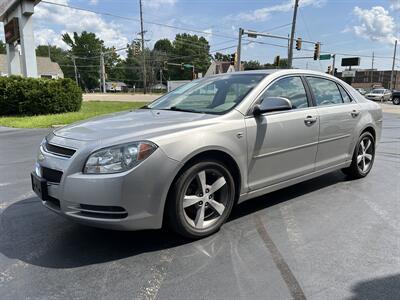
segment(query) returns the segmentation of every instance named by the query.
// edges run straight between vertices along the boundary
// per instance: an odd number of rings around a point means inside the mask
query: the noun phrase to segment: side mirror
[[[263,99],[262,103],[254,106],[253,111],[253,115],[256,116],[269,112],[279,111],[290,110],[292,109],[292,105],[289,99],[281,97],[268,97]]]

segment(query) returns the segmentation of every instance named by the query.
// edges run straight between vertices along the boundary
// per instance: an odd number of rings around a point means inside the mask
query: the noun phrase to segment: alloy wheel
[[[373,160],[374,150],[373,142],[370,137],[366,136],[361,140],[360,145],[358,152],[357,159],[357,165],[361,173],[368,173],[372,165]]]
[[[185,191],[182,203],[184,215],[187,222],[190,226],[198,230],[203,230],[208,228],[220,220],[220,219],[224,213],[229,200],[229,191],[226,179],[220,171],[215,169],[206,169],[199,172],[192,177]]]

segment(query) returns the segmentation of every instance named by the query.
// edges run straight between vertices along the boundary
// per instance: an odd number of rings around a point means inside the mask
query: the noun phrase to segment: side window
[[[338,84],[339,89],[342,96],[343,102],[346,103],[351,103],[352,101],[352,100],[348,94],[344,89],[343,87]]]
[[[308,77],[307,79],[309,83],[315,98],[317,106],[330,105],[335,104],[339,104],[343,103],[342,96],[335,82],[325,79],[313,77]]]
[[[303,83],[300,77],[288,77],[281,79],[271,85],[263,94],[262,99],[269,97],[282,97],[286,98],[291,101],[293,109],[305,108],[308,107],[308,103],[307,96]]]

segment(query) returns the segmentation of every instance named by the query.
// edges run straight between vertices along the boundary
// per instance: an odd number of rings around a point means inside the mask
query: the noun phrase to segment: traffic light
[[[280,56],[279,55],[275,57],[274,64],[275,66],[279,66],[280,64]]]
[[[315,44],[314,56],[314,60],[318,60],[320,56],[320,44],[319,42]]]
[[[139,43],[136,42],[132,45],[133,49],[133,53],[136,57],[137,56],[140,54],[140,48],[141,48]]]
[[[236,61],[236,53],[234,53],[230,55],[230,63],[231,65],[235,65]]]
[[[328,66],[327,74],[331,74],[332,70],[331,66]]]
[[[302,47],[302,38],[298,38],[296,41],[296,50],[300,51]]]

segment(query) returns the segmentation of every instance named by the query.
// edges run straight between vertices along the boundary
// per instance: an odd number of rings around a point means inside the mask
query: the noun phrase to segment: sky
[[[151,48],[158,39],[165,38],[173,39],[177,33],[186,32],[203,36],[210,42],[211,50],[229,54],[235,51],[239,27],[246,29],[286,36],[290,33],[294,0],[143,0],[143,12],[146,34],[146,43]],[[380,69],[391,69],[394,43],[399,34],[400,0],[300,0],[300,4],[296,29],[296,37],[322,43],[321,51],[325,53],[337,54],[337,66],[343,56],[361,56],[361,68],[371,68],[373,51],[375,56],[374,67]],[[65,48],[67,47],[61,40],[61,34],[65,32],[80,32],[84,30],[95,32],[104,40],[107,46],[123,47],[131,40],[137,38],[140,31],[139,14],[139,0],[47,0],[49,1],[111,14],[114,16],[96,14],[53,5],[42,2],[37,5],[34,13],[35,39],[37,44],[53,44]],[[254,39],[245,37],[242,55],[242,60],[257,60],[262,63],[273,62],[275,56],[287,57],[287,41],[261,37]],[[313,45],[303,44],[304,51],[294,51],[294,56],[299,58],[294,60],[294,67],[326,71],[329,62],[303,58],[312,56]],[[400,68],[400,59],[396,64],[396,68]],[[151,24],[153,23],[165,24],[166,26]]]

